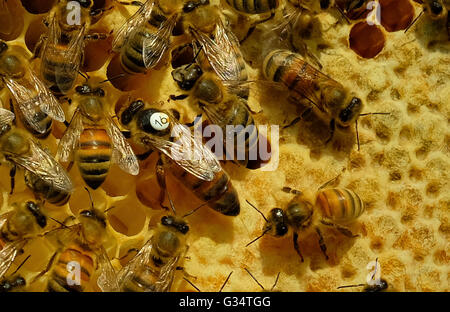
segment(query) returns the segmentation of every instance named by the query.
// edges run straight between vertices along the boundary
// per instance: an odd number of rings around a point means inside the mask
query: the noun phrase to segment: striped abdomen
[[[283,84],[290,90],[303,97],[305,95],[303,90],[310,90],[310,93],[317,93],[317,98],[320,99],[320,90],[317,78],[320,73],[313,67],[303,60],[301,56],[287,50],[275,50],[267,55],[263,64],[263,72],[266,79]],[[316,105],[321,105],[321,103],[316,103]]]
[[[279,5],[279,0],[226,0],[227,4],[234,8],[238,12],[249,14],[255,14],[268,13],[276,9]]]
[[[361,199],[356,193],[350,190],[341,188],[330,188],[321,190],[318,192],[316,200],[316,207],[320,207],[323,217],[334,221],[343,223],[352,221],[359,217],[364,212],[365,208],[364,202]]]
[[[78,69],[80,64],[67,64],[64,57],[68,53],[67,46],[61,45],[53,45],[49,48],[50,52],[46,53],[42,59],[41,68],[42,76],[50,90],[55,94],[58,95],[66,94],[72,87],[78,74]]]
[[[51,292],[77,292],[84,291],[87,284],[88,284],[95,269],[94,254],[92,251],[85,250],[77,244],[75,244],[70,246],[61,253],[57,261],[54,265],[51,276],[49,278],[47,286],[47,290]],[[79,271],[79,277],[80,285],[77,285],[77,275]],[[68,280],[74,282],[74,285],[69,285]],[[68,270],[72,267],[72,264],[75,265],[75,269]]]
[[[40,195],[45,198],[45,200],[57,206],[61,206],[67,203],[69,199],[71,194],[68,192],[54,188],[51,184],[42,179],[35,174],[29,171],[25,171],[25,183],[35,194]]]
[[[77,152],[77,161],[80,173],[87,185],[94,189],[98,188],[105,180],[111,164],[112,146],[112,142],[105,129],[93,128],[85,128],[80,136],[79,145]]]
[[[52,118],[50,117],[39,109],[40,108],[34,107],[33,123],[38,124],[40,129],[46,129],[43,133],[36,131],[34,127],[30,125],[20,112],[20,117],[22,122],[26,128],[31,134],[37,138],[42,139],[44,139],[48,137],[52,130]]]
[[[240,211],[240,205],[238,196],[236,191],[231,183],[229,176],[222,170],[216,174],[214,179],[211,181],[202,180],[190,174],[173,162],[170,168],[173,175],[185,186],[192,191],[195,196],[200,199],[207,202],[211,208],[225,215],[232,216],[237,216]]]

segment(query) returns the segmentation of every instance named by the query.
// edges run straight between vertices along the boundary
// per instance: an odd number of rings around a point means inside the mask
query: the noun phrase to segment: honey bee
[[[181,124],[168,112],[152,107],[140,100],[135,100],[121,114],[121,123],[130,129],[132,140],[139,146],[146,150],[153,149],[159,152],[161,156],[157,164],[156,172],[161,189],[160,203],[165,199],[165,170],[169,170],[176,179],[190,190],[198,198],[206,202],[213,209],[225,215],[232,216],[238,215],[240,211],[240,205],[238,196],[227,173],[222,169],[219,162],[213,153],[193,136],[190,130]],[[176,142],[172,142],[171,133],[180,138]]]
[[[205,5],[200,5],[191,10],[184,10],[183,21],[184,29],[194,38],[199,55],[199,61],[203,69],[214,71],[222,82],[232,90],[234,85],[240,82],[244,82],[248,80],[248,75],[245,62],[240,47],[238,39],[235,36],[222,22],[220,10],[216,6],[210,5],[208,0]],[[241,97],[247,99],[249,90],[244,90],[238,88],[236,94]]]
[[[139,165],[137,159],[128,143],[120,130],[113,121],[111,117],[106,113],[107,109],[102,98],[105,96],[105,91],[100,87],[93,87],[88,82],[75,88],[76,93],[74,101],[78,106],[67,129],[58,146],[57,156],[60,161],[65,162],[75,160],[82,176],[87,185],[96,190],[105,180],[112,162],[118,164],[121,169],[133,175],[137,175],[139,171]]]
[[[326,143],[330,142],[334,135],[336,125],[343,128],[347,128],[350,124],[357,121],[363,107],[362,101],[341,84],[329,77],[310,65],[298,54],[285,50],[274,50],[266,56],[263,65],[263,72],[266,79],[282,85],[290,90],[289,95],[296,101],[303,99],[307,100],[322,113],[330,118],[330,136]]]
[[[72,89],[78,74],[80,66],[82,63],[85,44],[85,40],[97,40],[106,38],[106,34],[86,34],[89,30],[91,23],[92,14],[97,14],[102,12],[102,10],[91,10],[93,6],[93,0],[79,0],[75,1],[59,0],[50,13],[46,20],[49,28],[47,34],[42,36],[35,50],[35,54],[40,56],[41,60],[40,68],[42,77],[49,88],[54,94],[60,96],[65,94]]]
[[[446,26],[448,37],[449,42],[450,40],[450,15],[447,13],[450,9],[450,0],[413,0],[422,5],[423,9],[421,13],[412,21],[405,31],[405,32],[425,13],[434,21],[440,22],[441,21],[446,21]]]
[[[220,127],[223,133],[229,133],[228,126],[240,127],[244,130],[236,130],[236,136],[237,144],[234,144],[234,157],[229,158],[230,151],[226,151],[227,159],[236,159],[239,164],[245,167],[252,166],[250,159],[251,154],[257,154],[258,146],[258,138],[259,134],[251,113],[246,104],[245,100],[230,92],[218,78],[214,72],[203,72],[199,65],[195,63],[182,66],[172,71],[172,76],[182,90],[190,92],[201,108],[206,114],[210,122]],[[224,147],[229,138],[224,138]],[[245,154],[239,155],[244,150]]]
[[[61,204],[71,194],[73,187],[71,180],[64,169],[49,153],[44,150],[35,142],[27,131],[17,128],[11,124],[15,117],[13,113],[5,109],[0,108],[0,151],[5,159],[13,164],[11,171],[11,193],[13,192],[14,186],[14,177],[17,165],[24,168],[26,172],[25,175],[28,180],[27,185],[34,191],[35,195],[41,195],[50,202],[57,204]]]
[[[122,68],[125,72],[132,74],[141,73],[158,65],[165,55],[171,43],[172,32],[182,11],[184,1],[180,0],[158,1],[160,0],[147,0],[132,17],[125,22],[119,29],[116,34],[113,43],[113,51],[120,52],[120,60]]]
[[[16,275],[16,274],[27,260],[29,259],[31,255],[28,255],[10,276],[0,279],[0,293],[5,292],[10,292],[23,291],[26,286],[26,281],[20,274]]]
[[[147,241],[137,254],[118,274],[119,287],[121,291],[132,292],[166,292],[170,290],[173,281],[176,268],[180,260],[187,250],[186,240],[186,236],[189,230],[189,226],[183,218],[168,215],[170,216],[163,216],[154,233],[151,238]]]
[[[57,246],[57,250],[51,258],[46,269],[39,274],[34,278],[33,282],[37,280],[48,273],[46,285],[47,291],[54,292],[79,292],[86,291],[91,283],[93,274],[98,270],[100,270],[99,276],[96,282],[103,292],[118,291],[117,277],[113,267],[103,246],[107,233],[107,224],[105,213],[92,205],[91,209],[87,209],[80,212],[78,218],[79,222],[71,226],[64,226],[51,231],[45,235],[49,242]],[[68,279],[74,274],[74,270],[78,265],[79,279]]]
[[[45,85],[36,75],[30,67],[29,63],[23,55],[19,52],[15,46],[10,46],[5,42],[0,40],[0,89],[4,86],[6,86],[17,103],[18,110],[18,115],[27,129],[35,136],[39,138],[45,138],[50,134],[52,127],[52,118],[63,123],[65,120],[64,112],[56,99],[50,91]]]
[[[18,255],[22,253],[22,249],[30,239],[35,237],[43,232],[47,224],[47,216],[43,213],[40,205],[32,201],[28,201],[21,203],[14,203],[11,211],[0,216],[0,278],[2,278]]]
[[[288,204],[286,209],[276,208],[272,209],[267,218],[254,206],[247,201],[248,203],[262,215],[266,222],[261,235],[249,243],[247,246],[267,234],[277,237],[282,237],[288,234],[289,228],[293,228],[293,238],[294,248],[303,263],[303,258],[298,243],[298,233],[313,227],[318,236],[319,245],[324,256],[328,261],[327,249],[318,225],[323,225],[333,227],[343,234],[348,237],[358,237],[342,224],[350,223],[355,220],[364,212],[365,208],[364,203],[356,193],[348,189],[338,188],[327,188],[318,190],[316,197],[314,206],[300,191],[293,191],[296,195]],[[320,218],[313,212],[319,210]]]

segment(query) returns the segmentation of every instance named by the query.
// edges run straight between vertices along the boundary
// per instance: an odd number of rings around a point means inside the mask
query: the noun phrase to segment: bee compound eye
[[[163,216],[161,219],[161,224],[166,225],[164,226],[168,226],[172,225],[173,221],[173,219],[171,217],[167,216]]]
[[[91,6],[92,2],[91,0],[78,0],[79,4],[84,8],[89,8]]]
[[[439,1],[433,1],[430,7],[431,11],[434,15],[438,15],[442,12],[443,8]]]
[[[0,41],[0,54],[1,54],[8,49],[8,44],[7,46],[6,42],[2,41]]]
[[[189,226],[187,225],[182,225],[180,231],[182,232],[180,233],[186,234],[189,230]]]

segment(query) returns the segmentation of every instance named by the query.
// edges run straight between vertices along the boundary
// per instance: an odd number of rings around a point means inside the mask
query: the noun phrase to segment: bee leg
[[[11,112],[15,115],[14,107],[12,99],[10,99],[10,108]],[[15,116],[12,122],[13,125],[16,125],[16,119]]]
[[[186,272],[185,268],[180,266],[177,266],[175,269],[179,271],[183,271],[183,275],[187,278],[191,278],[195,280],[197,279],[197,277]]]
[[[139,7],[143,6],[143,3],[138,1],[126,2],[122,1],[118,1],[120,4],[125,5],[139,6]]]
[[[125,255],[119,258],[118,259],[118,260],[122,260],[129,256],[129,255],[131,252],[135,252],[137,254],[139,251],[140,250],[136,248],[132,248],[130,249],[129,249]]]
[[[283,192],[290,193],[297,195],[301,195],[302,193],[301,191],[293,189],[289,187],[283,187],[282,190]]]
[[[177,96],[175,95],[170,95],[170,100],[176,101],[185,99],[190,95],[184,94],[182,94]]]
[[[325,143],[326,145],[333,139],[336,127],[335,119],[332,119],[330,122],[330,136]]]
[[[299,256],[300,256],[301,260],[301,262],[304,262],[304,259],[301,253],[298,243],[298,233],[296,232],[294,232],[293,236],[293,240],[294,248]]]
[[[33,283],[40,278],[46,273],[50,270],[56,258],[57,254],[57,252],[55,252],[48,263],[46,268],[33,278],[32,282],[30,283]]]
[[[351,238],[359,237],[359,235],[356,235],[352,233],[349,229],[343,226],[325,220],[321,220],[320,222],[325,225],[328,226],[336,228],[336,229],[344,235]]]
[[[86,40],[92,40],[96,41],[100,40],[104,40],[108,38],[108,35],[103,33],[93,33],[91,34],[85,35],[84,38]]]
[[[329,258],[326,252],[327,250],[327,248],[324,241],[322,234],[319,228],[317,227],[316,226],[316,231],[318,235],[318,240],[320,248],[326,259],[327,261]]]
[[[169,208],[163,205],[164,200],[166,196],[166,189],[165,172],[164,165],[161,158],[160,157],[156,165],[156,174],[158,185],[159,185],[161,189],[159,197],[160,205],[160,206],[166,210],[169,210]]]
[[[108,11],[114,8],[112,5],[111,7],[110,7],[106,9],[97,9],[90,11],[90,15],[91,17],[95,17],[100,15],[107,11]]]
[[[11,188],[10,195],[14,193],[13,192],[15,187],[15,180],[16,170],[17,168],[15,164],[12,165],[14,166],[10,169],[10,173],[11,183],[10,181]]]
[[[74,162],[75,161],[71,161],[66,169],[67,173],[68,172],[72,169]]]

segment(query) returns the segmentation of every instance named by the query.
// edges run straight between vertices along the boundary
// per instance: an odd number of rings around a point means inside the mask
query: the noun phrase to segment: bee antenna
[[[274,289],[277,283],[281,272],[278,272],[276,279],[272,287],[271,286],[271,291]]]
[[[245,247],[247,247],[252,244],[256,241],[258,240],[266,234],[269,230],[270,229],[266,229],[262,234],[247,244]]]
[[[16,269],[11,275],[13,275],[18,272],[18,271],[27,261],[31,256],[31,255],[32,254],[28,255]]]
[[[374,112],[370,113],[364,113],[358,115],[360,116],[376,115],[389,115],[392,113],[384,112]]]
[[[219,291],[220,292],[222,292],[223,289],[228,282],[233,272],[234,271],[231,271],[224,282]]]
[[[84,188],[87,192],[89,196],[91,202],[91,206],[93,210],[94,208],[94,206],[93,199],[89,190],[87,187],[84,187]]]
[[[116,206],[112,206],[110,207],[105,210],[104,209],[104,213],[106,213],[111,210],[115,208],[116,208]]]
[[[176,214],[176,210],[170,195],[170,192],[167,191],[168,199],[172,210],[174,214],[175,216]]]
[[[193,60],[192,61],[186,68],[187,69],[191,66],[196,62],[197,58],[202,50],[203,49],[203,45],[201,45],[199,49],[196,53],[196,55],[195,55]]]
[[[201,292],[201,291],[198,287],[185,277],[182,278],[187,282],[194,288],[199,292]]]
[[[78,74],[81,76],[87,81],[90,79],[89,75],[87,73],[83,74],[82,72],[78,70]]]
[[[268,220],[260,210],[255,206],[247,200],[245,201],[251,206],[258,212],[259,212],[266,222],[268,222]]]
[[[404,33],[406,33],[411,27],[412,26],[416,23],[418,19],[422,16],[425,11],[426,10],[422,10],[420,14],[411,22],[405,30]]]
[[[49,218],[55,222],[59,224],[63,227],[67,228],[69,227],[62,222],[52,217],[48,216],[48,218]]]
[[[101,81],[99,84],[105,83],[109,81],[110,82],[117,79],[124,77],[126,75],[123,73],[121,74],[120,74],[111,78]]]
[[[208,204],[207,203],[203,203],[203,204],[197,207],[189,212],[182,217],[185,218],[191,215],[199,209],[204,206]]]
[[[244,269],[252,278],[262,289],[264,291],[265,289],[259,282],[252,274],[247,268],[244,268]]]
[[[351,24],[349,19],[348,18],[336,2],[334,6],[336,8],[341,15],[346,20],[349,25]]]

